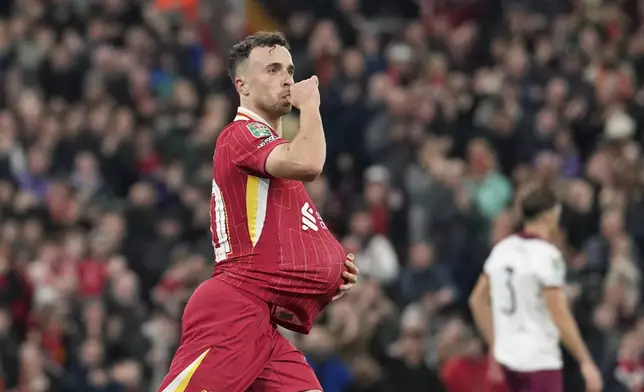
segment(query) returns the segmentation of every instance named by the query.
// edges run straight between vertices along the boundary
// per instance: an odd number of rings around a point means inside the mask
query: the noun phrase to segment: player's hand
[[[359,269],[354,263],[355,257],[353,253],[348,253],[345,262],[345,266],[347,267],[347,271],[343,272],[342,276],[344,280],[344,284],[339,287],[337,293],[333,298],[333,302],[334,301],[340,298],[347,292],[351,290],[354,286],[358,279],[359,273]]]
[[[501,384],[504,380],[503,370],[498,363],[491,354],[489,357],[487,373],[487,378],[495,384]]]
[[[304,107],[310,107],[319,108],[320,104],[320,95],[318,87],[319,83],[317,76],[314,76],[308,79],[303,80],[292,85],[290,89],[290,103],[298,109],[302,109]]]
[[[587,392],[601,392],[603,389],[603,382],[602,377],[596,365],[592,362],[588,362],[580,364],[580,369],[585,382]]]

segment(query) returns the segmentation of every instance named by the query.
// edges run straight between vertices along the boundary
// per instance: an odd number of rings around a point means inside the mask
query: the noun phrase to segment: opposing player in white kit
[[[563,390],[562,369],[563,365],[559,343],[560,339],[578,362],[589,392],[599,392],[602,388],[601,376],[581,337],[576,323],[569,309],[564,290],[566,266],[560,251],[548,241],[558,228],[561,208],[554,194],[549,189],[539,188],[528,193],[521,203],[524,222],[523,232],[509,237],[500,242],[493,248],[469,301],[476,324],[493,350],[494,360],[503,368],[506,384],[511,392],[559,392]]]

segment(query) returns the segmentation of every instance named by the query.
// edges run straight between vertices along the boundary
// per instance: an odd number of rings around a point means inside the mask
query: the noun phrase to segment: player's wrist
[[[320,104],[319,102],[309,102],[311,103],[306,103],[300,106],[300,108],[299,108],[301,112],[319,112],[319,108]]]

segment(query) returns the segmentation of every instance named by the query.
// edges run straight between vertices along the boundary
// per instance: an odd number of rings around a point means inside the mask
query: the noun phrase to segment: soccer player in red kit
[[[240,96],[240,106],[236,118],[220,133],[215,148],[211,207],[211,226],[216,264],[212,278],[198,287],[187,304],[183,315],[181,344],[173,359],[170,369],[159,390],[163,392],[313,392],[322,390],[319,382],[302,354],[278,332],[277,325],[302,333],[308,333],[317,316],[327,304],[352,288],[359,273],[353,262],[353,255],[346,255],[342,246],[328,230],[307,193],[302,182],[313,180],[320,174],[325,160],[326,146],[319,109],[320,98],[316,76],[294,84],[294,67],[287,42],[282,33],[258,33],[235,45],[230,52],[230,75]],[[293,105],[300,110],[300,131],[290,143],[278,135],[281,117],[289,112]]]

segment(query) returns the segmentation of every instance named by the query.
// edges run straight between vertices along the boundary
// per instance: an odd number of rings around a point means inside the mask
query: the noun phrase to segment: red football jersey
[[[275,178],[265,172],[266,158],[275,147],[286,142],[258,115],[241,107],[234,121],[223,130],[217,140],[214,157],[211,209],[211,229],[216,263],[212,277],[232,284],[265,300],[273,309],[273,321],[296,332],[308,333],[321,310],[329,303],[343,281],[342,274],[346,257],[343,247],[329,231],[319,215],[302,182]]]

